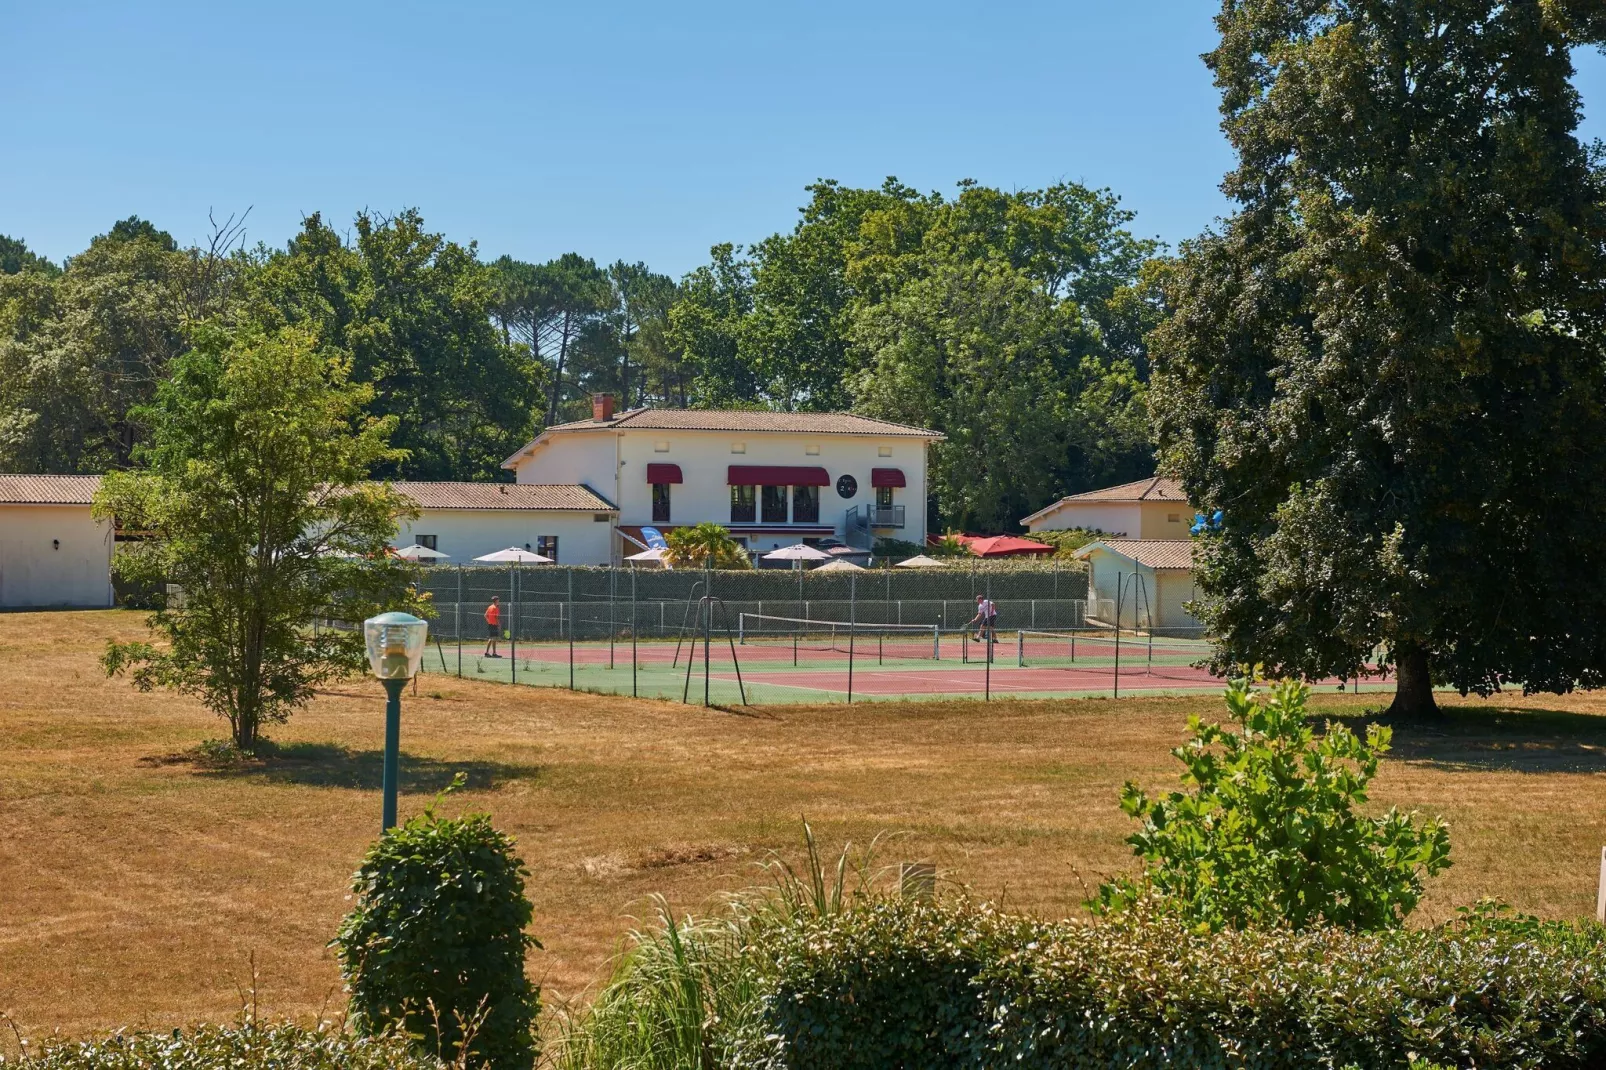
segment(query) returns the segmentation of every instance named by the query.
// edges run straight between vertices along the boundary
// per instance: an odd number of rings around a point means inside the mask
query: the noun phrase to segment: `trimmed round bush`
[[[476,814],[457,819],[438,818],[431,810],[385,833],[370,849],[353,881],[357,902],[332,942],[340,957],[354,1024],[365,1033],[378,1033],[401,1026],[426,1051],[453,1062],[462,1050],[470,1066],[489,1066],[499,1070],[528,1070],[539,1051],[534,1030],[540,996],[525,974],[526,950],[540,945],[525,932],[534,912],[524,893],[525,866],[515,855],[511,839],[493,827],[487,814]]]

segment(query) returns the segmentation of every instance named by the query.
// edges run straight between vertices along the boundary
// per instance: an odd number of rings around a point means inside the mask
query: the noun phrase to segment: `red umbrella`
[[[1002,535],[989,537],[968,538],[964,540],[964,544],[969,552],[980,557],[994,557],[1040,555],[1050,555],[1055,552],[1052,546],[1015,536]]]

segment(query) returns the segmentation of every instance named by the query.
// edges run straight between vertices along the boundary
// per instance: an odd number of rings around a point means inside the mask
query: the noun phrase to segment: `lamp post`
[[[374,675],[383,682],[387,693],[385,745],[383,776],[382,833],[396,824],[399,759],[400,699],[406,683],[419,669],[427,635],[427,622],[403,612],[389,612],[364,621],[364,635],[368,658]]]

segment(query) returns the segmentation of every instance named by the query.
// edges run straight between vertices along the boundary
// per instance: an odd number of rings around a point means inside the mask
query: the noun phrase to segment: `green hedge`
[[[120,1034],[104,1039],[74,1043],[58,1042],[13,1062],[0,1055],[0,1067],[15,1067],[19,1070],[445,1070],[439,1060],[416,1053],[405,1039],[393,1035],[376,1038],[357,1037],[341,1031],[309,1029],[288,1024],[228,1027],[203,1025],[186,1032]]]
[[[1474,914],[1439,929],[1356,935],[1329,929],[1304,933],[1252,931],[1207,935],[1156,916],[1092,924],[1037,922],[962,903],[933,906],[883,900],[839,916],[802,919],[764,931],[752,953],[764,980],[756,1022],[735,1044],[741,1065],[793,1068],[1124,1068],[1406,1068],[1416,1060],[1457,1067],[1606,1067],[1606,939],[1601,930]]]

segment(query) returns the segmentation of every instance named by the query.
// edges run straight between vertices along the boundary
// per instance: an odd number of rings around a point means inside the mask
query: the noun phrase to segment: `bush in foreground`
[[[525,868],[514,853],[512,840],[492,827],[488,815],[476,814],[457,819],[439,818],[431,809],[380,837],[353,878],[358,904],[345,919],[334,941],[350,993],[353,1022],[362,1032],[381,1033],[399,1024],[427,1050],[473,1066],[489,1065],[497,1070],[529,1070],[537,1053],[534,1025],[539,1008],[539,995],[524,973],[526,949],[539,944],[525,932],[534,912],[524,893]]]
[[[1117,921],[1043,923],[963,903],[932,906],[886,900],[841,915],[798,918],[763,935],[749,954],[762,991],[753,1025],[728,1048],[741,1053],[740,1065],[779,1068],[1077,1068],[1400,1068],[1428,1064],[1488,1068],[1582,1068],[1606,1065],[1606,936],[1603,931],[1477,912],[1437,929],[1360,935],[1333,928],[1209,933],[1141,908]]]
[[[19,1070],[259,1070],[446,1070],[436,1059],[416,1052],[408,1042],[396,1036],[362,1037],[334,1030],[305,1028],[284,1023],[265,1026],[249,1024],[232,1027],[201,1025],[187,1032],[121,1034],[100,1040],[46,1045],[41,1051],[10,1060],[0,1054],[0,1066]]]
[[[1143,824],[1128,840],[1145,864],[1139,875],[1106,883],[1091,906],[1103,913],[1116,913],[1158,895],[1177,916],[1212,929],[1283,925],[1298,929],[1321,924],[1365,931],[1398,926],[1420,901],[1424,879],[1450,866],[1449,829],[1439,820],[1420,821],[1394,810],[1373,818],[1358,811],[1392,738],[1388,727],[1371,726],[1362,738],[1343,725],[1331,723],[1318,738],[1306,720],[1309,687],[1287,679],[1261,691],[1239,678],[1226,689],[1225,700],[1235,730],[1190,716],[1191,740],[1171,753],[1185,765],[1182,790],[1152,800],[1132,782],[1125,785],[1121,807]]]

